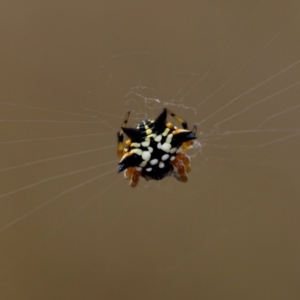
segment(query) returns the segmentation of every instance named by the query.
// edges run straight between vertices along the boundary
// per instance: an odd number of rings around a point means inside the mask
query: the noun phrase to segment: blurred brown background
[[[299,180],[300,120],[299,116],[300,68],[299,1],[116,1],[74,1],[1,1],[0,131],[0,299],[294,299],[300,299]],[[128,109],[133,111],[129,123],[133,125],[146,117],[155,117],[165,105],[192,124],[197,123],[199,140],[203,147],[192,150],[192,171],[185,185],[169,177],[159,182],[141,180],[137,188],[131,189],[121,173],[117,175],[116,134]]]

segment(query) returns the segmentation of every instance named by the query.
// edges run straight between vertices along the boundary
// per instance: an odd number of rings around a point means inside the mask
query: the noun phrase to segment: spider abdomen
[[[142,156],[147,158],[147,160],[143,160],[139,165],[142,169],[141,176],[148,180],[152,179],[156,180],[160,180],[167,176],[171,175],[173,171],[173,167],[170,163],[170,158],[172,157],[169,152],[164,150],[160,142],[155,141],[155,138],[151,137],[151,141],[148,148],[141,147],[142,151],[143,151]],[[171,143],[170,146],[165,148],[171,149]],[[174,147],[173,154],[176,150]],[[150,156],[147,154],[150,153]],[[147,155],[143,154],[146,153]],[[150,152],[149,150],[150,147]]]
[[[123,170],[126,178],[130,180],[130,185],[133,187],[137,185],[138,179],[141,176],[148,180],[152,179],[156,180],[160,180],[167,176],[174,175],[174,177],[183,182],[187,182],[187,174],[190,170],[190,159],[183,153],[193,144],[193,140],[196,139],[195,133],[197,128],[194,126],[192,131],[187,129],[187,124],[184,120],[177,116],[168,109],[164,109],[162,113],[154,120],[145,120],[141,122],[134,128],[127,128],[126,126],[129,116],[129,112],[127,112],[121,131],[118,134],[118,154],[121,159],[119,163],[119,172]],[[166,120],[167,114],[169,114],[182,124],[183,129],[179,129]],[[123,146],[123,131],[129,138],[126,142],[126,147]]]

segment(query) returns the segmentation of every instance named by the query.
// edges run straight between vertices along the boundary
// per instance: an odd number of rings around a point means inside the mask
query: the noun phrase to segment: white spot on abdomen
[[[154,140],[154,141],[159,142],[161,141],[162,137],[163,136],[159,135],[155,137]]]
[[[149,161],[151,157],[151,153],[148,151],[143,151],[142,154],[142,159],[146,161]]]
[[[162,135],[165,136],[167,136],[170,130],[169,128],[166,128]]]
[[[169,134],[166,139],[166,141],[167,143],[171,143],[173,136],[173,134]]]
[[[143,151],[140,149],[135,149],[131,150],[131,152],[137,154],[138,155],[142,155]]]
[[[173,154],[174,153],[176,152],[177,148],[175,147],[173,148],[169,151],[169,152]]]
[[[144,147],[148,147],[150,143],[150,141],[145,141],[143,142],[142,143],[143,148]]]
[[[152,159],[150,162],[151,165],[154,165],[158,163],[158,159]]]
[[[167,143],[164,143],[161,147],[162,150],[166,152],[169,152],[171,148],[171,144]]]
[[[163,160],[161,161],[164,161],[168,159],[169,158],[169,154],[164,154],[161,159]]]
[[[139,143],[133,142],[135,143],[131,143],[130,146],[133,147],[137,148],[140,147],[140,143]]]
[[[139,166],[143,168],[144,167],[145,167],[147,163],[148,162],[144,160],[144,161],[141,162]]]

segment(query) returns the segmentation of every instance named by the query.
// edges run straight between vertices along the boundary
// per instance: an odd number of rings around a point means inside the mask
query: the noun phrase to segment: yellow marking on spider
[[[138,143],[134,142],[133,144],[132,142],[130,146],[133,147],[137,148],[140,147],[140,143]]]

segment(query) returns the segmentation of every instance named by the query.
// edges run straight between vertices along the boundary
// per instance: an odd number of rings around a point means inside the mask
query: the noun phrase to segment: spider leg
[[[192,130],[192,132],[195,136],[196,135],[197,127],[194,123]]]
[[[183,129],[189,130],[188,129],[188,125],[186,121],[171,111],[172,110],[166,109],[166,112],[170,115],[182,125]],[[197,128],[196,124],[195,126],[194,124],[191,132],[195,135],[196,135]],[[166,124],[168,128],[173,128],[173,125],[170,123],[168,123]]]
[[[176,169],[173,174],[175,178],[182,182],[186,182],[188,181],[187,172],[185,168],[185,163],[180,158],[177,154],[174,160],[170,162]],[[184,154],[183,155],[187,158]]]
[[[183,164],[185,168],[186,173],[189,173],[191,169],[190,163],[190,159],[186,154],[182,153],[179,153],[176,155],[176,159],[181,161]]]
[[[186,121],[171,111],[172,110],[167,109],[166,108],[166,112],[170,115],[181,124],[184,129],[188,129],[188,125]]]
[[[124,176],[126,179],[130,179],[130,183],[129,183],[131,187],[135,187],[138,183],[140,176],[142,172],[143,171],[139,171],[134,167],[128,167],[124,172]]]
[[[123,143],[124,137],[124,132],[122,128],[121,129],[118,133],[117,131],[118,144],[118,148],[117,153],[119,158],[123,158],[122,157],[124,153],[124,147]],[[128,111],[125,116],[124,121],[122,127],[126,127],[130,114],[130,111]]]

